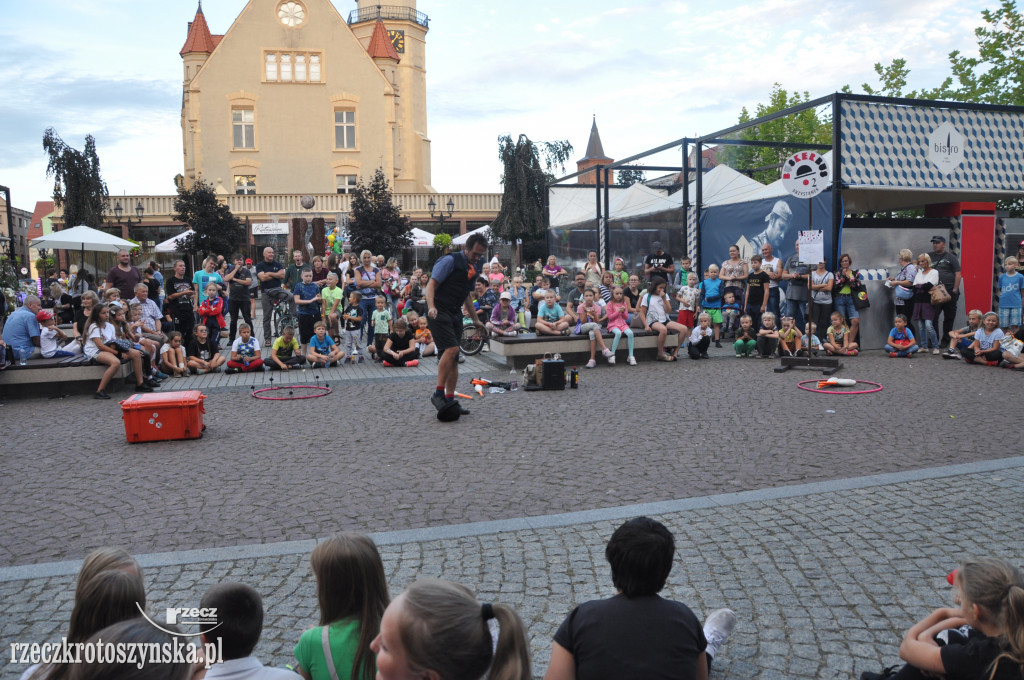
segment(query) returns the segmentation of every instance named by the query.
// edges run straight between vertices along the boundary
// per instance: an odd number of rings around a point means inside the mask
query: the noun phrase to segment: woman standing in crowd
[[[359,256],[362,263],[354,271],[354,281],[356,288],[361,293],[360,308],[363,318],[361,330],[364,342],[368,344],[374,332],[369,329],[371,316],[376,308],[376,298],[381,292],[382,281],[381,272],[373,262],[373,254],[368,250],[363,250]]]
[[[811,293],[813,304],[813,316],[808,320],[813,322],[818,329],[826,329],[830,324],[830,318],[833,311],[832,304],[832,291],[835,279],[834,275],[828,271],[825,262],[819,262],[816,269],[811,274]]]
[[[724,289],[723,294],[731,291],[742,308],[747,276],[749,272],[747,261],[740,258],[740,250],[738,245],[730,245],[729,250],[729,259],[722,263],[719,277],[723,282]]]
[[[588,251],[588,261],[584,264],[583,271],[586,277],[586,284],[596,289],[601,283],[602,276],[605,270],[603,266],[598,260],[597,251]]]
[[[854,291],[861,286],[858,270],[852,269],[852,259],[850,255],[845,253],[839,256],[839,265],[835,277],[834,287],[837,293],[834,297],[834,303],[835,311],[842,314],[849,328],[849,339],[852,344],[857,341],[859,329],[859,313],[853,302]]]
[[[912,298],[913,306],[912,320],[916,326],[918,343],[922,350],[927,351],[930,347],[934,355],[940,354],[939,341],[934,327],[935,309],[931,302],[930,290],[939,283],[938,271],[932,268],[932,261],[928,253],[921,253],[917,259],[918,271],[913,281],[914,297]]]
[[[889,277],[889,286],[893,289],[894,315],[904,315],[908,321],[912,318],[913,306],[913,285],[918,271],[916,266],[913,262],[913,252],[908,249],[903,249],[898,252],[899,270],[895,276]]]

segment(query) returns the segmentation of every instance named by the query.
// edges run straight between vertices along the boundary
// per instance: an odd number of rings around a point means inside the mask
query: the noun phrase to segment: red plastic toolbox
[[[195,439],[201,437],[204,429],[203,418],[205,411],[203,403],[205,396],[198,390],[159,393],[135,394],[120,403],[124,420],[126,436],[129,443],[182,439]]]

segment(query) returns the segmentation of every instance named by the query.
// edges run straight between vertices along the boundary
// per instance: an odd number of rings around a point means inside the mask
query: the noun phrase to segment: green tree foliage
[[[501,210],[491,225],[491,233],[506,243],[513,243],[520,238],[523,243],[524,258],[530,259],[546,252],[546,231],[548,223],[545,201],[548,183],[555,179],[552,170],[557,167],[562,173],[574,147],[566,140],[535,143],[522,133],[515,142],[508,134],[498,138],[498,156],[503,165],[503,193]]]
[[[218,200],[212,185],[201,180],[189,188],[179,187],[173,206],[174,212],[173,219],[188,224],[194,233],[178,241],[182,252],[203,257],[211,255],[223,255],[228,258],[240,250],[246,242],[246,235],[244,226],[232,213],[227,205]]]
[[[396,255],[402,249],[412,245],[409,219],[401,215],[401,208],[393,203],[392,195],[387,178],[382,169],[377,168],[368,186],[360,179],[351,204],[352,221],[349,228],[353,251],[358,252],[365,249],[375,254],[382,254],[388,257]]]
[[[805,110],[742,130],[738,135],[739,139],[757,141],[780,141],[822,144],[830,144],[832,140],[832,122],[830,116],[823,116],[813,109]],[[720,161],[737,170],[751,173],[753,178],[766,184],[779,179],[779,166],[793,149],[781,149],[751,146],[726,146],[721,149]],[[743,123],[810,101],[809,92],[795,92],[791,94],[776,82],[770,92],[768,104],[758,104],[753,116],[744,106],[737,122]]]
[[[107,205],[108,189],[100,174],[100,163],[96,152],[95,139],[90,135],[86,136],[84,151],[79,151],[66,144],[52,127],[46,129],[43,138],[43,147],[49,158],[46,171],[47,177],[54,177],[53,198],[56,206],[63,210],[64,222],[67,226],[85,225],[95,228],[102,226]]]
[[[624,186],[629,186],[646,181],[645,171],[637,169],[624,169],[617,172],[617,184]]]

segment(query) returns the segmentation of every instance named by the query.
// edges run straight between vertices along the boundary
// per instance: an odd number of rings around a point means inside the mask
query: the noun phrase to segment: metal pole
[[[595,165],[596,179],[596,192],[595,196],[596,202],[596,211],[595,226],[597,234],[599,261],[603,261],[605,257],[605,245],[603,242],[603,234],[601,221],[602,217],[601,191],[602,187],[602,164]]]
[[[605,253],[602,261],[606,270],[611,270],[610,255],[610,232],[609,183],[606,176],[605,180],[603,193],[604,203],[604,209],[603,211],[605,216],[603,228],[605,247]]]
[[[681,164],[682,168],[683,200],[683,221],[684,227],[683,232],[684,236],[683,253],[683,257],[690,255],[689,250],[689,237],[690,239],[688,218],[690,205],[688,194],[688,154],[689,146],[688,141],[684,141],[682,145],[682,160]]]
[[[696,253],[695,264],[695,269],[698,273],[698,277],[701,278],[700,272],[703,272],[703,265],[701,257],[701,208],[703,200],[702,190],[703,192],[702,181],[703,172],[702,161],[702,149],[703,143],[698,140],[695,146],[696,162],[695,160],[696,186],[695,227],[695,247]]]
[[[832,250],[831,255],[833,263],[838,263],[841,229],[843,218],[842,187],[841,173],[842,161],[841,151],[842,129],[842,115],[841,111],[843,98],[843,94],[837,93],[832,96],[833,120],[832,159],[832,185],[831,189],[832,195]]]
[[[812,289],[813,275],[813,270],[808,262],[808,307],[807,318],[805,321],[805,330],[808,336],[808,344],[811,344],[812,338],[810,331],[810,325],[813,314],[814,297]],[[808,231],[813,230],[813,198],[808,198]],[[816,270],[817,263],[814,264]],[[811,354],[809,350],[808,358]]]

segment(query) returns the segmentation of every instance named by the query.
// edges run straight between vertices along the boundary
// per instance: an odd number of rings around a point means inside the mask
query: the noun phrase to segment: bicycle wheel
[[[468,356],[472,356],[477,354],[482,350],[485,341],[484,330],[479,329],[472,325],[467,325],[463,327],[459,345],[462,353]]]
[[[275,336],[276,337],[280,337],[285,324],[286,315],[279,307],[275,307],[272,316],[272,326]]]

